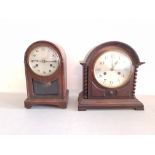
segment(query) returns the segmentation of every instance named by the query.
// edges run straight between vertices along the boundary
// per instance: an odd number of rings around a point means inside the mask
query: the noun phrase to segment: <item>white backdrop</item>
[[[83,60],[86,54],[90,49],[99,44],[108,41],[121,41],[127,43],[137,51],[141,61],[146,61],[145,65],[139,67],[137,89],[136,94],[155,94],[155,86],[154,82],[155,77],[154,70],[155,63],[154,58],[155,27],[154,6],[154,0],[145,0],[141,1],[137,0],[131,0],[127,1],[121,0],[90,0],[92,1],[80,0],[76,1],[72,0],[43,0],[45,1],[28,0],[24,1],[18,0],[10,1],[12,0],[2,0],[0,3],[0,52],[1,56],[0,65],[0,70],[1,74],[0,79],[1,84],[0,87],[0,92],[21,92],[25,93],[26,89],[23,60],[25,51],[28,46],[35,41],[40,40],[46,40],[60,44],[65,49],[67,57],[68,81],[68,87],[71,92],[79,93],[82,88],[82,68],[79,63],[80,60]]]
[[[127,20],[123,19],[115,20],[102,19],[92,20],[89,19],[85,20],[59,20],[61,21],[55,20],[46,20],[42,21],[36,20],[16,20],[1,20],[0,23],[1,27],[0,32],[0,49],[1,57],[0,66],[1,74],[0,79],[1,83],[0,90],[2,92],[26,92],[25,76],[24,71],[24,65],[23,60],[25,51],[28,46],[35,41],[40,40],[47,40],[56,43],[60,44],[64,49],[66,53],[67,57],[67,64],[68,86],[71,92],[78,93],[82,88],[82,68],[78,61],[83,60],[86,54],[90,49],[99,44],[108,41],[121,41],[126,43],[133,47],[137,52],[139,56],[141,61],[145,61],[147,63],[139,67],[137,87],[137,94],[155,94],[155,85],[154,83],[155,79],[154,68],[155,64],[154,57],[154,47],[155,25],[155,20]]]
[[[154,59],[155,25],[155,9],[154,0],[0,0],[0,88],[0,92],[19,92],[26,93],[24,69],[24,64],[23,62],[25,49],[33,42],[39,40],[47,40],[60,44],[65,50],[67,55],[68,85],[70,92],[78,93],[82,88],[82,69],[79,63],[90,49],[99,44],[107,41],[116,40],[124,42],[132,46],[137,52],[141,60],[147,63],[139,68],[137,88],[137,94],[151,94],[155,95],[155,80],[154,69],[155,63]],[[143,129],[149,132],[149,127],[152,131],[154,124],[153,98],[149,97],[145,99],[146,104],[149,100],[151,104],[147,104],[147,108],[144,112],[124,111],[92,111],[87,111],[87,113],[78,113],[70,108],[66,111],[62,111],[54,109],[40,109],[25,110],[22,105],[23,100],[23,96],[18,94],[12,95],[16,97],[1,96],[2,104],[0,114],[0,121],[1,129],[12,131],[20,130],[20,132],[38,128],[47,130],[51,129],[55,129],[55,125],[59,130],[63,129],[63,124],[66,124],[65,130],[72,131],[79,128],[88,128],[85,132],[98,127],[103,131],[102,126],[109,131],[108,125],[115,130],[116,128],[121,132],[124,127],[134,132],[133,128],[141,130]],[[11,154],[16,151],[16,154],[23,154],[34,153],[39,155],[46,152],[47,155],[53,153],[62,154],[81,154],[81,148],[83,153],[92,155],[94,152],[100,155],[104,153],[113,154],[117,152],[124,155],[124,151],[128,155],[133,152],[143,154],[146,152],[154,155],[154,137],[141,137],[135,138],[134,136],[126,137],[101,136],[73,137],[52,137],[48,135],[47,137],[36,137],[32,139],[32,136],[12,137],[6,136],[1,137],[0,145],[2,154]],[[9,101],[15,98],[13,102],[16,106]],[[140,149],[136,146],[140,143]],[[129,144],[132,149],[128,149]],[[86,144],[89,144],[89,150]],[[24,148],[29,144],[27,149]],[[33,146],[36,144],[37,148]],[[121,124],[123,122],[126,124]]]

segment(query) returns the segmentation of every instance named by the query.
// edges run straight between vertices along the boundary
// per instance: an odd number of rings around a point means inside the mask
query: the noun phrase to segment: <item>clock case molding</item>
[[[66,108],[68,101],[68,97],[69,91],[67,88],[67,75],[66,60],[66,56],[64,50],[59,46],[53,43],[46,41],[38,41],[36,42],[35,42],[28,47],[25,53],[24,61],[25,67],[26,84],[27,88],[27,98],[24,102],[26,108],[31,108],[33,104],[34,105],[50,105],[57,106],[61,108]],[[58,68],[57,69],[52,75],[46,76],[41,76],[34,73],[31,69],[28,63],[28,61],[29,55],[34,48],[38,47],[39,46],[47,46],[52,48],[56,51],[59,56],[60,59]],[[40,95],[35,94],[34,89],[34,83],[36,86],[36,83],[39,83],[45,86],[45,87],[51,85],[53,81],[58,81],[57,87],[58,85],[58,91],[56,94],[52,94]]]
[[[116,41],[111,41],[113,42],[107,42],[100,45],[91,50],[90,51],[86,56],[84,60],[85,61],[79,62],[82,66],[83,70],[83,89],[81,93],[79,95],[78,102],[78,110],[81,111],[88,109],[113,108],[132,108],[138,110],[143,110],[144,108],[143,104],[135,97],[136,82],[137,74],[137,70],[140,65],[144,64],[144,62],[140,62],[139,58],[136,52],[128,45],[124,43]],[[116,88],[106,88],[100,85],[96,80],[94,76],[94,72],[93,70],[96,59],[104,52],[109,50],[113,50],[114,49],[119,49],[123,50],[126,54],[128,54],[132,61],[133,65],[133,72],[128,82],[124,85],[120,87]]]

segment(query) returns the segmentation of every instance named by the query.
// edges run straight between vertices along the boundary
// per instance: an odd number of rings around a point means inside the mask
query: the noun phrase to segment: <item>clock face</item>
[[[58,69],[59,65],[60,59],[57,53],[53,48],[46,46],[39,46],[35,48],[31,51],[31,52],[28,59],[28,63],[32,71],[36,74],[42,76],[47,76],[51,75]]]
[[[109,88],[115,88],[120,87],[126,84],[129,80],[133,72],[133,67],[131,59],[124,51],[118,50],[111,50],[105,52],[98,57],[94,65],[94,76],[97,82],[102,86]]]

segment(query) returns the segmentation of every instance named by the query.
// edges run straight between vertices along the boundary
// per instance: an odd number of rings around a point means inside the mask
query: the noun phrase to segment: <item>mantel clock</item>
[[[24,60],[25,66],[26,83],[27,89],[27,98],[24,102],[26,108],[31,108],[33,104],[34,105],[52,105],[64,108],[66,107],[68,100],[68,95],[69,91],[67,90],[66,63],[66,58],[64,50],[59,46],[53,43],[46,41],[37,41],[29,46],[26,51]]]
[[[136,78],[137,74],[137,68],[144,62],[140,62],[139,58],[135,50],[128,45],[124,43],[116,41],[111,42],[107,42],[97,46],[89,52],[85,59],[81,64],[83,68],[83,89],[79,96],[79,102],[78,109],[83,110],[95,108],[132,108],[138,110],[143,110],[144,108],[143,104],[135,97]]]

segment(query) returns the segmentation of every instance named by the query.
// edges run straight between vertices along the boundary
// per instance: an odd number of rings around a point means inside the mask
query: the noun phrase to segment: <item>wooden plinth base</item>
[[[30,109],[32,106],[33,105],[51,105],[56,106],[60,108],[65,108],[67,107],[69,92],[69,90],[67,90],[66,93],[66,97],[63,99],[59,98],[61,99],[51,99],[47,98],[49,99],[41,98],[27,98],[24,102],[25,108],[26,108]]]
[[[79,102],[78,106],[78,110],[80,111],[84,111],[88,109],[103,109],[101,108],[106,109],[106,108],[113,109],[111,108],[116,109],[123,109],[128,108],[138,110],[144,110],[144,106],[139,100],[134,98],[135,99],[84,99],[82,95],[82,93],[79,94],[78,102]]]

